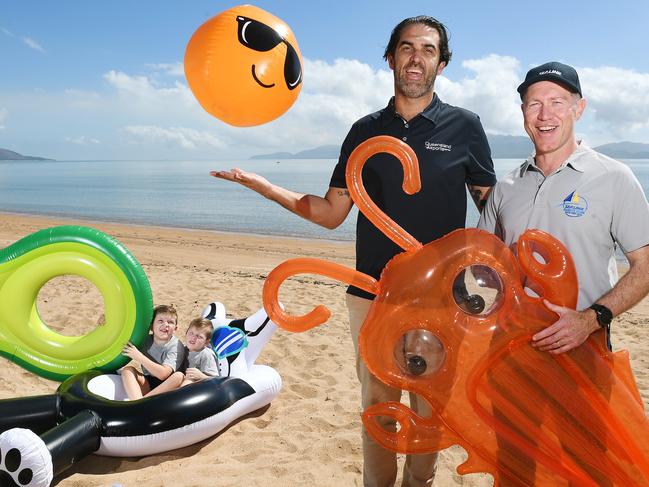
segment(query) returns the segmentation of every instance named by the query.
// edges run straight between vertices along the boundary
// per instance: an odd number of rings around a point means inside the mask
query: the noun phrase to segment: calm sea
[[[302,220],[275,204],[241,186],[209,177],[210,170],[238,167],[261,174],[273,182],[299,192],[325,195],[335,160],[253,160],[220,162],[190,161],[0,161],[0,211],[79,218],[84,219],[269,235],[292,236],[338,240],[354,240],[355,210],[338,229],[331,231]],[[649,195],[649,159],[625,161],[632,169]],[[494,164],[499,177],[520,163],[520,159],[497,159]],[[470,202],[466,226],[475,226],[479,215]]]

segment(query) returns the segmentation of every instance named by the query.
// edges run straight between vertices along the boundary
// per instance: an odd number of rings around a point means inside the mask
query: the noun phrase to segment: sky
[[[329,144],[340,145],[353,121],[385,106],[393,91],[392,74],[382,56],[392,28],[405,17],[424,14],[436,17],[448,27],[453,58],[434,86],[442,101],[477,112],[488,134],[524,135],[517,88],[529,68],[554,59],[576,67],[589,106],[577,127],[578,135],[592,146],[616,141],[649,142],[649,57],[646,53],[649,4],[646,0],[599,2],[588,0],[547,0],[543,2],[467,0],[461,1],[312,1],[264,0],[253,4],[284,20],[294,33],[303,59],[303,86],[295,104],[279,118],[255,127],[232,127],[203,110],[189,88],[184,75],[183,60],[187,43],[196,29],[207,20],[240,3],[211,0],[114,0],[101,2],[82,0],[0,0],[0,147],[26,154],[64,160],[235,160],[273,151],[293,152]]]

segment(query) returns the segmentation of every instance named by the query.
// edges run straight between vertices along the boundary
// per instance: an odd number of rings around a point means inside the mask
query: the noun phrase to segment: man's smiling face
[[[439,40],[439,34],[436,29],[423,24],[413,24],[404,28],[395,50],[394,56],[388,55],[389,67],[394,70],[395,88],[397,92],[409,98],[418,98],[432,92],[436,76],[442,73],[445,63],[440,63]]]
[[[585,100],[559,84],[549,81],[540,81],[529,86],[525,92],[522,107],[524,118],[524,127],[534,144],[537,156],[566,152],[565,157],[569,156],[573,149],[574,139],[574,124],[580,117],[585,107]]]

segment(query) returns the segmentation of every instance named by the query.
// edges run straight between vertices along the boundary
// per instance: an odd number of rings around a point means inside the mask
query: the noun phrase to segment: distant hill
[[[530,139],[526,136],[491,135],[487,135],[492,154],[492,158],[497,159],[504,159],[508,158],[519,159],[523,159],[529,156],[533,151],[533,145]]]
[[[528,136],[487,135],[492,152],[492,157],[496,159],[503,159],[507,158],[520,159],[528,157],[533,151],[533,146]],[[325,145],[295,153],[281,152],[251,156],[251,159],[272,159],[276,160],[287,159],[338,159],[340,146],[336,145]],[[598,146],[593,149],[618,159],[649,159],[649,144],[628,142],[620,142]]]
[[[509,136],[493,135],[488,137],[494,158],[523,158],[528,156],[532,151],[532,145],[529,138],[521,136]],[[326,145],[302,151],[296,153],[280,152],[252,156],[250,159],[337,159],[339,155],[340,149],[340,145]]]
[[[621,159],[649,159],[649,144],[628,142],[620,142],[614,143],[606,144],[595,147],[596,150],[610,157]]]
[[[10,150],[0,148],[0,160],[52,160],[44,158],[33,156],[26,156]]]

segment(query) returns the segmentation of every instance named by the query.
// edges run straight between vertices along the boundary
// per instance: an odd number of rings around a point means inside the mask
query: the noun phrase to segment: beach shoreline
[[[324,278],[306,276],[287,281],[280,290],[280,300],[290,305],[292,314],[306,312],[318,304],[325,304],[333,313],[328,323],[307,332],[295,334],[278,330],[256,362],[276,368],[285,383],[282,392],[263,414],[241,420],[216,436],[185,448],[141,458],[112,458],[93,455],[72,466],[53,484],[65,487],[111,486],[115,485],[144,487],[172,485],[182,487],[209,485],[219,486],[262,485],[272,487],[299,485],[328,486],[361,486],[360,393],[356,377],[352,343],[348,331],[344,284]],[[294,257],[314,257],[354,267],[354,243],[348,242],[269,236],[58,218],[0,212],[0,246],[5,247],[38,230],[59,225],[84,225],[99,229],[121,242],[141,264],[149,279],[155,304],[172,303],[178,308],[180,321],[178,335],[183,339],[187,323],[211,301],[223,301],[229,318],[245,318],[260,309],[263,283],[268,273],[281,262]],[[96,325],[99,303],[85,288],[56,277],[39,298],[39,310],[72,334],[84,332]],[[649,403],[649,361],[647,333],[649,322],[649,300],[645,299],[637,307],[614,320],[613,341],[615,349],[627,348],[645,406]],[[37,376],[0,357],[0,399],[53,393],[58,384]],[[490,476],[483,474],[458,476],[454,470],[467,456],[460,448],[454,447],[441,453],[436,486],[462,485],[474,487],[491,485]]]

